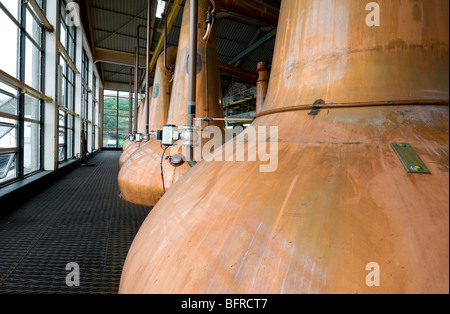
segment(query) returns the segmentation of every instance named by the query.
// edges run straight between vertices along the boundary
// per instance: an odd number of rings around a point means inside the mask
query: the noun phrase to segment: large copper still
[[[123,271],[120,289],[122,293],[449,293],[449,2],[445,0],[402,1],[398,0],[379,0],[381,23],[379,27],[366,26],[366,0],[283,0],[273,65],[266,103],[253,126],[278,126],[279,163],[274,173],[260,173],[260,162],[203,162],[195,167],[171,189],[150,213],[133,243]],[[431,174],[408,173],[390,145],[397,143],[408,143],[428,167]],[[379,265],[379,286],[368,285],[372,265]]]
[[[128,138],[124,143],[123,148],[123,152],[119,160],[119,166],[122,167],[123,165],[136,150],[140,148],[143,144],[143,142],[131,141]],[[137,111],[138,112],[137,121],[137,133],[144,134],[146,130],[146,115],[145,117],[147,111],[145,103],[145,99],[142,99],[139,107]],[[153,92],[153,87],[150,87],[149,94],[151,95]],[[150,106],[151,108],[151,103]]]
[[[153,133],[158,130],[161,130],[163,126],[167,121],[172,85],[172,77],[171,68],[174,68],[177,54],[177,47],[169,47],[166,52],[163,52],[158,59],[155,71],[154,83],[149,93],[152,97],[149,110],[149,131]],[[138,149],[146,143],[144,142],[133,142],[127,141],[124,145],[124,152],[121,157],[119,162],[121,167]],[[144,114],[147,112],[145,106],[145,101],[142,101],[138,111],[138,133],[145,134],[145,118]],[[153,136],[151,140],[155,140]]]
[[[155,205],[164,194],[164,190],[169,190],[173,184],[189,170],[190,166],[186,163],[178,167],[174,167],[168,161],[163,159],[163,176],[161,172],[161,159],[164,152],[159,141],[150,141],[134,153],[123,166],[119,174],[119,186],[124,199],[134,203],[150,206]],[[199,0],[198,27],[197,84],[197,99],[196,118],[223,118],[222,97],[220,82],[219,62],[214,27],[207,41],[202,39],[205,33],[206,25],[206,15],[210,0]],[[189,27],[190,1],[187,1],[184,9],[173,85],[170,101],[170,106],[167,123],[178,126],[185,126],[188,119],[188,85],[189,74],[187,70],[189,46]],[[214,122],[202,123],[202,127],[209,125],[223,126],[223,122]],[[178,145],[177,149],[172,149],[172,153],[182,153],[182,147]]]

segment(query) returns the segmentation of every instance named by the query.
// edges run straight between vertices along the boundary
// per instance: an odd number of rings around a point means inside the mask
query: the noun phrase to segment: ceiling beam
[[[90,0],[86,0],[85,2],[86,6],[86,12],[88,23],[89,32],[90,36],[90,41],[91,51],[93,52],[94,58],[95,60],[95,46],[93,30],[92,18],[90,4]]]
[[[233,65],[237,63],[240,60],[244,58],[258,48],[263,45],[276,36],[277,32],[277,30],[275,29],[265,35],[260,39],[250,46],[248,47],[234,58],[228,62],[228,64]]]
[[[108,30],[97,28],[94,27],[93,30],[96,31],[103,32],[120,36],[128,37],[129,38],[136,39],[136,37],[135,35],[131,35],[119,32],[115,32]],[[138,39],[142,40],[146,40],[146,37],[141,37]]]
[[[95,62],[100,62],[116,64],[134,67],[135,63],[135,54],[120,51],[112,50],[101,48],[96,48],[96,53],[95,51],[96,58]],[[145,69],[146,63],[146,57],[141,55],[139,57],[139,66]]]
[[[106,90],[116,90],[125,92],[129,92],[129,84],[120,82],[106,81],[105,80],[103,87]]]

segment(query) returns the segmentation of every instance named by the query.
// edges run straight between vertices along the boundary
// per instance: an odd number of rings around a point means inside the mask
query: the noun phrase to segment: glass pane
[[[7,50],[5,46],[1,51],[0,67],[3,71],[14,77],[18,79],[18,44],[19,30],[16,24],[14,24],[6,14],[0,8],[0,25],[1,29],[0,34],[0,41],[4,46],[7,42]],[[13,1],[2,1],[2,3],[8,3],[4,6],[9,7],[7,4],[14,6],[12,7],[17,6],[17,1],[11,0]]]
[[[119,110],[119,116],[125,117],[129,117],[129,110]]]
[[[116,130],[106,130],[104,131],[103,140],[103,147],[110,148],[116,148],[117,146],[117,137]]]
[[[67,95],[68,93],[67,100],[67,108],[72,111],[74,111],[74,88],[71,84],[67,84],[68,88],[67,89]]]
[[[17,98],[13,95],[15,95],[15,90],[11,90],[9,87],[6,91],[7,87],[5,85],[0,83],[0,112],[16,115],[18,114],[17,109]]]
[[[74,60],[75,62],[75,43],[70,34],[68,39],[69,41],[68,45],[69,45],[67,52],[68,50],[69,55],[73,62]],[[72,29],[74,29],[74,27],[69,28]]]
[[[117,117],[114,117],[104,116],[103,127],[106,129],[117,129]]]
[[[119,140],[118,138],[119,143],[119,147],[122,147],[127,138],[129,134],[128,129],[123,129],[119,130]]]
[[[40,91],[40,60],[41,54],[39,49],[27,38],[26,41],[25,76],[25,83],[30,86],[39,91]]]
[[[8,0],[4,1],[1,1],[2,3],[6,8],[9,12],[10,14],[14,16],[16,20],[18,20],[19,12],[19,4],[20,0]],[[1,21],[4,18],[0,18]],[[1,9],[0,12],[3,12]]]
[[[64,146],[60,146],[59,148],[58,146],[58,161],[61,162],[65,160],[65,152],[66,148]]]
[[[73,150],[73,131],[71,130],[67,130],[67,155],[68,159],[70,159],[74,157]]]
[[[15,148],[18,146],[17,141],[17,136],[18,132],[17,127],[17,121],[9,119],[4,118],[0,118],[0,148]]]
[[[106,109],[104,111],[104,115],[113,116],[117,116],[117,112],[116,110]]]
[[[7,181],[11,180],[17,177],[16,164],[16,154],[0,154],[0,184]]]
[[[39,170],[40,166],[40,125],[35,123],[25,122],[24,147],[24,170],[25,174]]]
[[[31,119],[36,120],[40,120],[40,100],[37,99],[33,97],[26,95],[25,96],[25,117]]]
[[[128,132],[129,124],[129,120],[128,118],[120,117],[119,116],[119,121],[118,128],[121,129],[127,129]]]
[[[59,111],[59,120],[58,125],[61,126],[65,126],[65,115],[66,115],[63,111]]]
[[[41,28],[28,9],[27,8],[26,25],[26,30],[28,34],[29,35],[37,42],[35,43],[41,44]]]
[[[110,96],[117,97],[117,91],[108,90],[104,90],[104,96]]]
[[[66,144],[65,135],[66,137],[66,130],[63,128],[59,128],[58,137],[58,144]]]
[[[104,97],[104,108],[107,109],[117,109],[117,98],[113,97]]]
[[[68,124],[68,128],[72,128],[73,130],[74,121],[73,123],[74,117],[70,115],[68,115],[68,120],[67,118],[68,123],[66,124]]]
[[[66,26],[61,21],[60,26],[60,40],[61,44],[66,48],[67,51],[67,33]]]
[[[124,99],[125,98],[119,98],[119,110],[123,110],[128,111],[129,109],[129,102],[128,98]]]

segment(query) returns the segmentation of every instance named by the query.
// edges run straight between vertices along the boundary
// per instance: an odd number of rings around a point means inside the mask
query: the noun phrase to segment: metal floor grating
[[[0,219],[0,294],[46,294],[114,294],[118,292],[122,269],[129,249],[136,234],[151,208],[131,204],[120,199],[117,181],[120,152],[102,152],[89,162],[98,166],[78,168],[16,209],[10,214]],[[80,287],[67,287],[66,278],[70,271],[66,271],[66,264],[76,262],[80,267]]]

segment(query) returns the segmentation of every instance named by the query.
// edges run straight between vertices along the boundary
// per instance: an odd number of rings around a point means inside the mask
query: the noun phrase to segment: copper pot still
[[[202,162],[176,183],[151,212],[137,235],[128,255],[122,275],[120,293],[284,293],[288,294],[309,293],[449,293],[449,8],[447,0],[378,0],[381,26],[368,27],[366,0],[282,0],[276,46],[266,101],[253,126],[278,126],[279,157],[277,171],[262,174],[259,167],[264,162]],[[409,173],[392,147],[394,143],[407,144],[429,169],[429,173]]]
[[[186,173],[190,170],[190,166],[186,163],[179,167],[174,167],[169,160],[163,159],[163,176],[161,172],[161,160],[163,153],[160,141],[153,140],[145,144],[133,153],[123,166],[119,174],[118,180],[121,193],[124,199],[132,203],[150,206],[154,206],[169,189]],[[207,12],[210,0],[199,0],[198,29],[197,82],[197,99],[196,118],[223,118],[222,97],[220,82],[219,62],[214,25],[207,41],[202,39],[205,33]],[[188,120],[188,99],[189,75],[187,66],[189,55],[189,26],[190,1],[186,1],[184,10],[174,74],[169,110],[166,122],[171,125],[184,126]],[[168,151],[166,157],[184,152],[180,144]],[[202,128],[212,125],[224,128],[224,122],[202,122]],[[154,114],[153,108],[151,109],[151,118]],[[162,129],[162,125],[157,125],[158,129]]]

